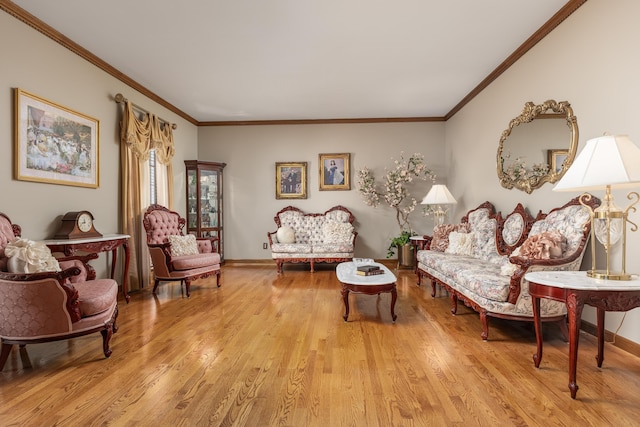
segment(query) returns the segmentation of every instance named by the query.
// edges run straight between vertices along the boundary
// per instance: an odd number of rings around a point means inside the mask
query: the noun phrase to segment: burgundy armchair
[[[61,272],[17,273],[7,273],[7,260],[5,253],[6,244],[21,236],[21,227],[13,224],[7,216],[0,213],[0,371],[4,367],[13,346],[17,343],[21,348],[29,344],[54,341],[72,338],[97,332],[101,332],[103,339],[103,354],[108,358],[112,353],[109,343],[113,333],[117,331],[116,320],[118,314],[117,299],[118,284],[112,279],[95,279],[95,270],[85,262],[94,257],[69,257],[59,260]]]
[[[216,275],[216,284],[220,288],[221,259],[218,249],[218,238],[195,238],[196,245],[190,254],[176,254],[176,249],[170,240],[174,240],[172,236],[184,236],[183,229],[186,223],[185,219],[180,217],[178,213],[170,210],[160,205],[154,204],[147,209],[144,215],[143,222],[147,236],[147,244],[151,257],[154,270],[154,285],[153,292],[155,293],[160,281],[179,281],[185,283],[186,295],[190,297],[190,287],[191,281],[200,278]]]

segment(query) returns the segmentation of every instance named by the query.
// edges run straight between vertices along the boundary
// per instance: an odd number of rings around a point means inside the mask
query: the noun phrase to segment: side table
[[[604,323],[606,311],[627,311],[640,306],[640,281],[636,275],[629,281],[605,280],[589,278],[584,271],[539,271],[525,274],[525,278],[529,283],[529,290],[532,300],[537,348],[537,352],[532,358],[537,369],[542,359],[542,338],[540,310],[540,298],[546,298],[566,303],[569,328],[569,388],[571,392],[571,397],[575,400],[578,387],[576,380],[577,358],[581,317],[584,303],[597,308],[597,331],[598,353],[596,357],[597,366],[601,368],[604,358]]]
[[[409,238],[413,246],[414,258],[414,273],[417,274],[418,270],[417,252],[426,248],[426,246],[432,241],[432,237],[424,235],[426,236],[412,236]],[[418,277],[418,285],[420,285],[420,280]]]
[[[49,247],[52,252],[59,252],[63,253],[67,256],[71,256],[80,251],[90,253],[94,253],[111,251],[112,255],[111,266],[111,278],[114,278],[115,269],[117,258],[117,248],[122,247],[124,251],[124,266],[122,286],[122,291],[127,304],[130,299],[128,292],[128,275],[130,256],[128,246],[129,235],[121,234],[106,234],[100,237],[75,239],[58,239],[44,240],[43,243]]]

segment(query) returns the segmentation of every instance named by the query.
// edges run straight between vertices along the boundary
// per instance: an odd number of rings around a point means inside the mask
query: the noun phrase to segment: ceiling
[[[197,125],[212,122],[396,118],[445,118],[560,10],[576,1],[558,0],[533,1],[529,0],[278,0],[120,0],[98,1],[76,0],[13,0],[15,4],[82,48],[135,83],[132,87],[150,94]]]

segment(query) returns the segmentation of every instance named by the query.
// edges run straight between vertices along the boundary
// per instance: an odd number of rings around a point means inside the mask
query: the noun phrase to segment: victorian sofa
[[[418,285],[424,278],[431,279],[433,297],[436,292],[436,286],[440,285],[448,291],[452,305],[451,313],[456,315],[458,299],[479,313],[482,327],[481,339],[488,340],[488,316],[524,321],[533,321],[532,301],[528,291],[528,282],[523,278],[526,272],[544,270],[579,270],[590,233],[590,213],[576,198],[546,214],[540,212],[534,219],[520,203],[504,220],[491,203],[487,202],[468,212],[462,219],[460,224],[437,227],[433,236],[424,236],[429,241],[426,248],[417,252]],[[557,321],[566,334],[566,306],[560,302],[544,299],[541,302],[542,321]],[[592,196],[590,206],[595,208],[601,202]]]
[[[277,227],[275,231],[266,233],[269,243],[273,259],[275,260],[278,273],[282,272],[283,263],[309,263],[311,272],[314,272],[314,264],[320,262],[327,263],[349,261],[353,259],[357,233],[354,229],[353,223],[355,218],[349,210],[342,206],[335,206],[323,213],[305,213],[296,207],[288,206],[279,211],[274,218]]]

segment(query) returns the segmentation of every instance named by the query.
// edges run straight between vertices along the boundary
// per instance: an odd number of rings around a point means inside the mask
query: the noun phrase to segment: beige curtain
[[[142,222],[143,214],[149,204],[148,184],[149,180],[149,167],[148,162],[150,149],[154,149],[156,153],[156,158],[164,170],[155,178],[163,180],[157,183],[167,194],[160,199],[166,207],[173,210],[173,186],[171,161],[175,151],[171,126],[167,124],[160,126],[159,120],[152,114],[145,113],[142,118],[138,118],[131,103],[126,100],[121,125],[121,168],[122,204],[121,219],[123,226],[123,233],[131,236],[129,240],[130,263],[128,283],[131,290],[140,289],[149,283],[149,272],[148,251],[146,245],[146,235]]]

